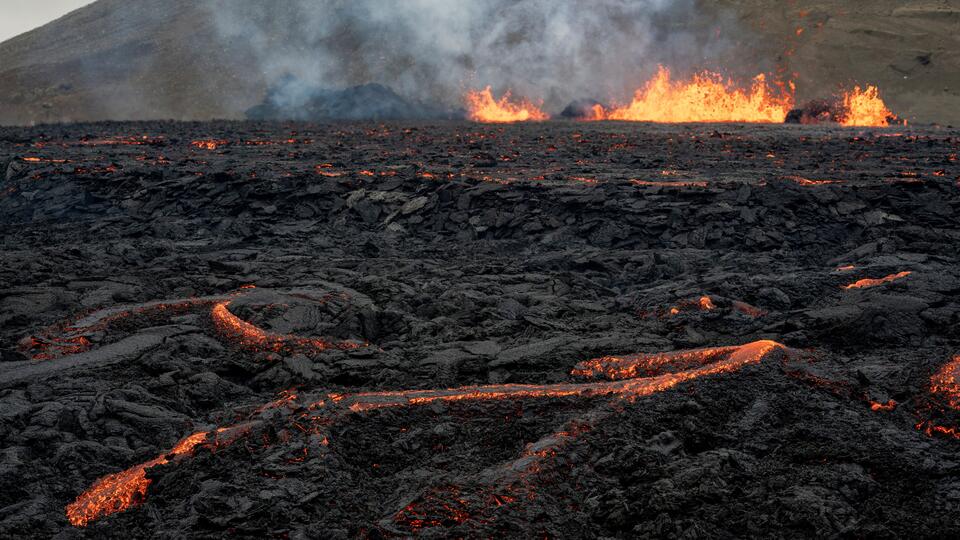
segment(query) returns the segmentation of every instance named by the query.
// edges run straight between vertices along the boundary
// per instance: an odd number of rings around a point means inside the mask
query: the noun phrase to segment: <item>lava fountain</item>
[[[469,91],[465,97],[468,118],[473,121],[487,123],[508,123],[528,121],[547,121],[550,117],[537,106],[526,100],[512,102],[510,92],[505,93],[499,100],[495,99],[489,85],[485,89],[478,91]]]
[[[704,72],[694,75],[690,81],[680,81],[673,79],[669,69],[661,66],[656,75],[636,92],[630,104],[606,110],[602,105],[594,105],[590,120],[607,120],[640,121],[664,123],[705,122],[735,122],[782,123],[793,106],[792,86],[775,90],[768,84],[764,75],[755,77],[749,90],[738,88],[735,84],[716,73]]]

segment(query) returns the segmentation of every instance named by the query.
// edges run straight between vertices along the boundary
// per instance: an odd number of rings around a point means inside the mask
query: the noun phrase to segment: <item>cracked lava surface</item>
[[[960,333],[960,199],[957,130],[911,126],[884,128],[716,124],[668,125],[546,121],[511,124],[331,125],[126,123],[1,129],[0,240],[0,536],[6,537],[490,537],[947,537],[960,535],[951,496],[956,475]]]

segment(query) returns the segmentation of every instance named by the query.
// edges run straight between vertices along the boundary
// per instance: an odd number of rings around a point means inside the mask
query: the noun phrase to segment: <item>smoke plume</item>
[[[387,84],[403,96],[457,107],[465,90],[491,85],[497,93],[510,89],[516,94],[544,102],[546,107],[555,110],[576,97],[623,100],[662,63],[679,70],[710,67],[710,60],[727,48],[713,27],[719,24],[716,20],[696,22],[695,0],[332,0],[328,1],[292,0],[264,2],[214,0],[211,5],[217,30],[223,39],[248,46],[252,69],[259,70],[274,88],[270,99],[287,108],[306,101],[318,88],[338,88],[369,83]]]

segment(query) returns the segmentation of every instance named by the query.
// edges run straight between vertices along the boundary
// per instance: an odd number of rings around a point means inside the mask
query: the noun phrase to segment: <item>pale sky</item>
[[[92,3],[93,0],[0,0],[0,42],[43,25],[63,15],[84,5]]]

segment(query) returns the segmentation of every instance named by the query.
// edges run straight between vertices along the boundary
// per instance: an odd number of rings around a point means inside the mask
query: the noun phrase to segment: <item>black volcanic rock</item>
[[[593,117],[593,108],[598,105],[605,108],[606,106],[602,103],[594,99],[588,98],[581,98],[574,101],[567,105],[560,114],[560,117],[572,119],[588,119]]]
[[[263,103],[248,110],[246,116],[252,120],[299,120],[306,121],[329,120],[399,120],[450,119],[462,116],[441,107],[410,100],[399,95],[390,88],[379,84],[367,84],[341,89],[302,89],[302,83],[288,78],[270,90]],[[291,97],[292,92],[297,95]]]

